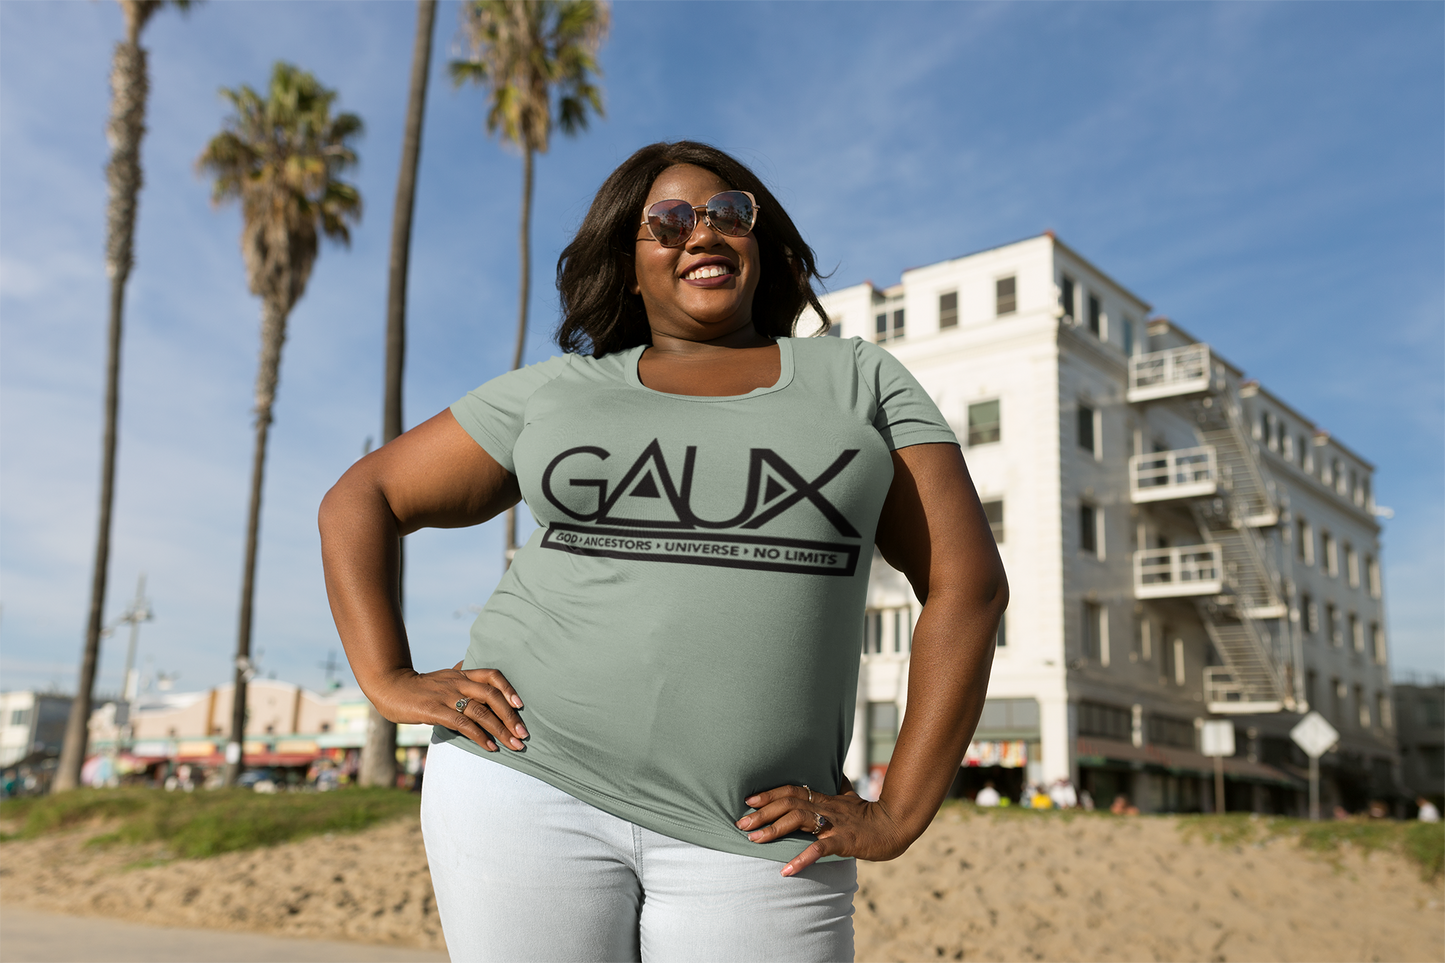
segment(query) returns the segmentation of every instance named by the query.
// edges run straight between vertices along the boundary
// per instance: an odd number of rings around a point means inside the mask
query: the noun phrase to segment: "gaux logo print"
[[[679,479],[675,480],[657,439],[653,439],[614,485],[604,474],[612,453],[598,446],[578,446],[557,454],[542,475],[542,492],[551,505],[579,524],[552,523],[545,532],[540,546],[581,555],[729,567],[804,574],[851,576],[856,570],[860,549],[858,542],[817,541],[769,536],[758,531],[791,510],[816,510],[842,538],[860,540],[860,533],[824,493],[825,487],[840,475],[860,452],[856,449],[843,451],[825,470],[810,479],[772,449],[758,448],[750,450],[741,508],[730,518],[705,518],[693,508],[698,447],[687,446]]]

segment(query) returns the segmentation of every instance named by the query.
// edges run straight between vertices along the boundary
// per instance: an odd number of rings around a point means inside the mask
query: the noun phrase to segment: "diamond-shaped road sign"
[[[1317,711],[1310,711],[1290,732],[1291,739],[1312,759],[1320,757],[1338,742],[1339,734]]]

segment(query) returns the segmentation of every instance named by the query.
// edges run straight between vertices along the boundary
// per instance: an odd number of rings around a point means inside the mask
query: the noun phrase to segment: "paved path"
[[[314,963],[442,963],[450,958],[443,952],[358,943],[296,939],[236,932],[159,927],[95,917],[74,917],[3,906],[0,910],[0,963]]]

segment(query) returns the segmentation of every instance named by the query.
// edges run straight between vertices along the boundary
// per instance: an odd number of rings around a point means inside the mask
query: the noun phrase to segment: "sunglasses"
[[[668,199],[659,201],[647,207],[642,225],[647,227],[653,239],[666,248],[682,247],[696,229],[698,213],[715,232],[732,237],[746,236],[755,224],[758,206],[752,194],[746,191],[728,190],[713,195],[704,205],[694,206],[684,200]]]

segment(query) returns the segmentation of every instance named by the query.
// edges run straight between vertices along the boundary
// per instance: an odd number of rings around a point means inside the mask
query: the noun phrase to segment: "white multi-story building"
[[[987,777],[1015,795],[1023,783],[1071,779],[1104,805],[1120,794],[1147,811],[1210,808],[1212,762],[1199,753],[1198,731],[1207,717],[1234,719],[1239,752],[1226,762],[1230,808],[1295,812],[1302,806],[1306,759],[1288,740],[1288,730],[1309,707],[1320,710],[1343,735],[1338,748],[1324,758],[1324,803],[1355,809],[1394,792],[1398,766],[1391,713],[1379,540],[1369,464],[1240,371],[1049,234],[905,272],[900,283],[882,290],[867,282],[823,297],[833,334],[883,343],[914,373],[955,428],[1008,570],[1012,600],[999,635],[987,706],[956,789],[970,794]],[[845,769],[855,782],[885,767],[906,705],[909,639],[920,605],[903,578],[875,557],[854,738]]]

